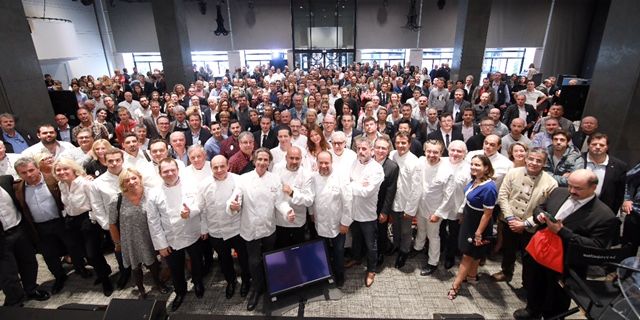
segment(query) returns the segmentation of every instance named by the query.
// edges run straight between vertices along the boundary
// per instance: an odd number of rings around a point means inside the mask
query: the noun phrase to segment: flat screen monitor
[[[290,290],[303,287],[307,285],[331,278],[332,277],[325,245],[325,242],[321,240],[315,240],[264,254],[264,264],[267,283],[267,289],[270,296],[274,296]]]

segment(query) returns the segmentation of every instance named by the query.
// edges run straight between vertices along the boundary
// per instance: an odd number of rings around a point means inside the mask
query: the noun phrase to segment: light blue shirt
[[[21,135],[21,134],[16,131],[15,130],[15,134],[13,137],[9,136],[6,132],[2,131],[4,141],[11,144],[13,147],[13,153],[19,154],[29,147],[29,146],[25,139]]]
[[[41,179],[39,183],[32,186],[25,183],[25,199],[28,207],[32,215],[34,222],[39,223],[49,221],[60,217],[58,208],[54,198],[49,189],[44,181],[44,177],[41,176]]]

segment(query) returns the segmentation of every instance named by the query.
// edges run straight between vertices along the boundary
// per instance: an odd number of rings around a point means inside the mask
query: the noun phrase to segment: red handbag
[[[563,248],[562,239],[556,234],[551,231],[547,228],[535,233],[527,245],[526,250],[533,258],[536,262],[546,267],[559,273],[563,273]]]

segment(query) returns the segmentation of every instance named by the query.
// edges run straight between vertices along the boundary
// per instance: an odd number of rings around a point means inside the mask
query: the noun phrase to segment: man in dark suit
[[[355,117],[352,115],[346,115],[346,114],[341,117],[342,130],[345,134],[346,144],[345,148],[355,150],[355,141],[356,137],[361,136],[363,132],[354,128],[355,121]]]
[[[63,268],[60,258],[61,252],[67,251],[71,257],[76,271],[85,279],[92,275],[84,266],[84,250],[80,239],[67,231],[61,212],[63,208],[60,191],[56,180],[51,176],[45,177],[37,167],[34,158],[20,158],[14,164],[16,171],[22,180],[17,183],[14,187],[17,202],[26,222],[26,228],[33,241],[37,244],[38,250],[43,256],[48,268],[55,278],[52,293],[55,294],[61,291],[67,278],[66,272]]]
[[[415,78],[411,77],[409,80],[408,84],[402,89],[401,102],[402,103],[404,104],[409,99],[413,97],[413,94],[416,89],[421,90],[420,88],[416,86],[416,83]]]
[[[262,117],[260,120],[260,130],[253,133],[255,143],[254,144],[254,148],[257,149],[262,147],[270,149],[274,148],[278,145],[277,134],[276,130],[272,130],[272,122],[271,118],[267,117]]]
[[[442,113],[439,118],[440,127],[438,131],[434,131],[427,135],[427,140],[438,140],[443,142],[444,148],[442,155],[444,157],[448,157],[448,153],[447,149],[451,141],[458,140],[464,141],[461,131],[455,130],[453,128],[453,124],[452,115],[449,113]]]
[[[598,130],[598,119],[592,116],[585,116],[580,123],[580,128],[572,136],[571,142],[573,143],[576,148],[582,152],[587,152],[588,148],[588,143],[587,141],[590,135],[595,134]]]
[[[628,169],[628,165],[624,162],[608,154],[608,135],[601,133],[594,133],[588,138],[589,151],[583,154],[584,164],[584,168],[591,170],[597,175],[599,180],[596,192],[598,198],[608,206],[614,214],[618,212],[624,200],[626,176]]]
[[[619,229],[619,221],[607,205],[596,197],[596,190],[598,183],[598,177],[591,170],[579,169],[570,174],[568,180],[569,188],[560,187],[554,190],[545,203],[540,206],[534,213],[534,220],[536,225],[547,228],[561,238],[565,252],[569,243],[576,245],[593,247],[606,248],[616,236]],[[568,310],[571,300],[557,282],[560,274],[539,264],[529,255],[525,254],[523,258],[523,274],[528,280],[529,285],[527,289],[527,307],[514,312],[514,319],[530,319],[549,318]],[[543,210],[555,217],[555,223],[542,214]],[[586,270],[578,270],[579,275],[585,277]]]
[[[503,117],[503,123],[508,127],[510,127],[511,121],[516,118],[520,117],[520,112],[526,112],[526,126],[524,132],[530,132],[535,124],[538,118],[539,114],[532,105],[525,103],[527,97],[523,94],[518,93],[516,96],[516,103],[508,107],[505,111]]]
[[[60,113],[55,115],[54,120],[56,123],[55,129],[56,133],[56,139],[59,141],[65,141],[73,144],[78,147],[77,141],[76,143],[72,137],[72,131],[74,127],[69,124],[68,117],[64,114]]]
[[[454,93],[454,99],[450,99],[447,101],[443,110],[443,113],[447,113],[451,114],[454,120],[454,123],[461,122],[464,109],[471,106],[470,102],[464,100],[464,89],[456,89]]]
[[[393,212],[392,208],[397,189],[397,182],[399,174],[399,167],[396,162],[388,158],[392,147],[391,141],[386,138],[378,138],[375,143],[374,159],[382,165],[384,173],[384,179],[379,189],[377,205],[376,209],[378,214],[378,249],[377,266],[383,265],[384,259],[384,255],[390,248],[391,244],[387,235],[388,227],[388,216]]]
[[[458,122],[454,124],[453,130],[459,130],[463,136],[463,140],[466,141],[473,136],[480,134],[480,126],[474,122],[475,116],[475,111],[473,107],[468,107],[462,110],[462,121]]]
[[[20,306],[24,300],[29,299],[41,301],[47,300],[50,296],[48,292],[37,289],[37,276],[38,266],[35,249],[26,234],[22,223],[22,217],[13,187],[13,176],[4,174],[0,179],[0,211],[4,212],[0,217],[0,267],[2,271],[0,275],[0,282],[5,298],[4,306]]]
[[[190,114],[188,118],[189,126],[189,130],[185,131],[185,138],[186,146],[188,147],[192,145],[196,142],[203,146],[210,137],[212,136],[208,129],[202,126],[202,123],[200,113],[196,112]]]
[[[142,118],[143,123],[147,129],[147,136],[150,140],[154,140],[160,138],[159,132],[157,126],[156,121],[161,114],[160,111],[160,101],[151,100],[150,105],[151,115]]]

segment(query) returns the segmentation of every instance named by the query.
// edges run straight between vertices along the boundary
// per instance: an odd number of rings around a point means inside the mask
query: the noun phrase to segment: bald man
[[[585,169],[578,169],[570,174],[568,178],[568,187],[556,188],[549,196],[546,202],[539,206],[534,213],[534,222],[540,228],[547,228],[561,238],[566,251],[569,243],[576,245],[603,248],[608,247],[619,229],[619,221],[608,206],[598,199],[596,192],[598,178],[592,171]],[[514,311],[514,318],[519,319],[540,318],[540,316],[547,318],[567,311],[570,305],[570,298],[557,283],[559,274],[539,264],[528,255],[524,255],[523,260],[523,274],[531,285],[527,289],[527,307]],[[586,277],[586,269],[572,266],[582,278]],[[546,212],[555,217],[556,223],[546,218],[542,211]]]

